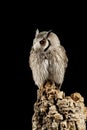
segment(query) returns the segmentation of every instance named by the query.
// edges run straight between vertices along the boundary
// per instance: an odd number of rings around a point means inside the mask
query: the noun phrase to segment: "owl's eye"
[[[44,46],[46,42],[46,40],[41,40],[40,43],[43,47]]]

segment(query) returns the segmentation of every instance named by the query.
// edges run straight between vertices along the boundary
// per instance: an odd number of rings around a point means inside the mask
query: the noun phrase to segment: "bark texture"
[[[37,92],[37,100],[35,104],[34,105],[34,114],[32,118],[32,130],[86,130],[87,112],[87,108],[84,103],[84,98],[78,93],[74,93],[69,96],[65,96],[65,93],[62,91],[58,90],[58,89],[54,84],[50,84],[50,82],[47,82],[44,86],[40,87]]]

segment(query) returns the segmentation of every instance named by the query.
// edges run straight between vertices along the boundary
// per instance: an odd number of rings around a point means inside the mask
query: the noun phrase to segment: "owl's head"
[[[39,32],[38,28],[36,31],[35,37],[33,41],[33,49],[36,50],[41,50],[45,52],[46,51],[51,47],[59,46],[60,44],[60,43],[59,39],[57,35],[51,31],[47,31]]]

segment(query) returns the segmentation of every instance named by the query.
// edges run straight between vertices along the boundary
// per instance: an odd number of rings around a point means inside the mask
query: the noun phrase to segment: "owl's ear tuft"
[[[37,28],[35,36],[36,38],[39,33],[39,30]]]
[[[47,34],[47,38],[48,38],[50,34],[52,31],[53,30],[49,30]]]

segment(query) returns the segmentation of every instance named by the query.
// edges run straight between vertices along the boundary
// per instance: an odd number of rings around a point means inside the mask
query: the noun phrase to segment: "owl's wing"
[[[68,58],[66,54],[66,52],[63,46],[59,46],[58,49],[58,54],[64,62],[65,63],[65,67],[67,67],[68,62]]]

